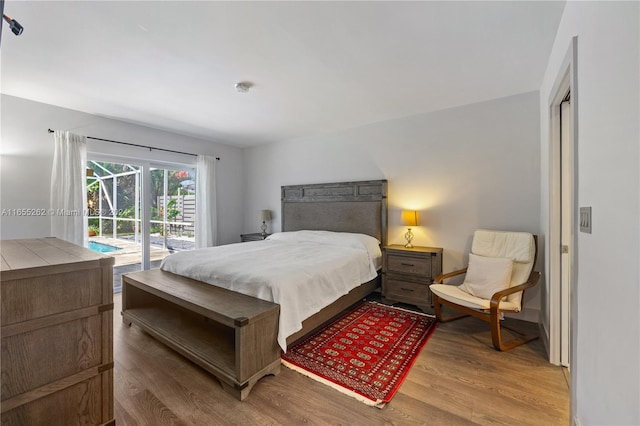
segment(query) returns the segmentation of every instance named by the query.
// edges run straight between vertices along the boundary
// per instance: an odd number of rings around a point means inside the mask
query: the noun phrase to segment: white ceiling
[[[10,95],[243,147],[290,139],[532,91],[539,88],[564,6],[564,1],[466,2],[173,2],[155,1],[99,2],[95,1],[47,2],[7,0],[4,12],[19,21],[25,28],[21,37],[15,37],[5,25],[2,36],[1,91]],[[234,83],[248,80],[255,85],[248,93],[237,93]]]

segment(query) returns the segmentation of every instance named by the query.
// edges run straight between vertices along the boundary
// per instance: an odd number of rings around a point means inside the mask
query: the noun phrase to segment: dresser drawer
[[[113,425],[113,409],[104,406],[105,390],[113,390],[113,370],[112,368],[75,383],[71,381],[56,392],[42,395],[17,407],[8,407],[2,414],[2,426],[15,426],[36,425],[59,426]]]
[[[111,361],[102,359],[103,351],[102,327],[105,320],[112,321],[112,311],[105,313],[77,319],[53,326],[38,329],[2,338],[2,357],[1,374],[3,381],[0,394],[3,401],[28,391],[76,374],[88,369]]]
[[[1,319],[2,326],[32,320],[101,304],[103,299],[103,291],[102,270],[99,266],[90,269],[12,280],[2,282],[1,295],[2,306]]]
[[[387,254],[387,272],[395,272],[421,275],[427,277],[431,277],[431,261],[430,257],[414,257],[391,254]]]
[[[415,302],[423,302],[429,300],[430,294],[429,286],[430,285],[407,281],[393,277],[394,278],[385,277],[384,281],[383,290],[386,298],[401,301],[408,303]]]

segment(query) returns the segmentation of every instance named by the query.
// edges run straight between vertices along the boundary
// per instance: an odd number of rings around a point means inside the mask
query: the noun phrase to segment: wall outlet
[[[592,234],[592,217],[591,213],[592,209],[591,207],[580,207],[580,232]]]

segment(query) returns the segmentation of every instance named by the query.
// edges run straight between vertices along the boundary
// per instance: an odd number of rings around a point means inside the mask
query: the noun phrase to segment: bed
[[[180,353],[206,369],[218,378],[226,390],[243,400],[261,376],[278,373],[280,366],[280,351],[331,319],[375,290],[379,285],[379,275],[374,273],[371,279],[356,286],[345,294],[332,297],[332,302],[304,318],[300,329],[283,336],[279,327],[280,305],[266,300],[214,285],[206,284],[201,280],[163,270],[152,270],[123,275],[123,319],[126,324],[134,323]],[[282,231],[289,235],[295,235],[297,231],[328,231],[372,236],[384,246],[387,235],[387,182],[383,180],[282,186]],[[237,251],[244,247],[247,252],[270,241],[232,244],[230,248]]]

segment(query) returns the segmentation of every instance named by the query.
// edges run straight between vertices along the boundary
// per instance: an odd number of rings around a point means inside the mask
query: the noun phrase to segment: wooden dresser
[[[113,407],[113,284],[112,279],[114,259],[56,238],[33,239],[0,241],[1,267],[0,271],[1,287],[1,395],[0,416],[2,425],[115,425]]]

